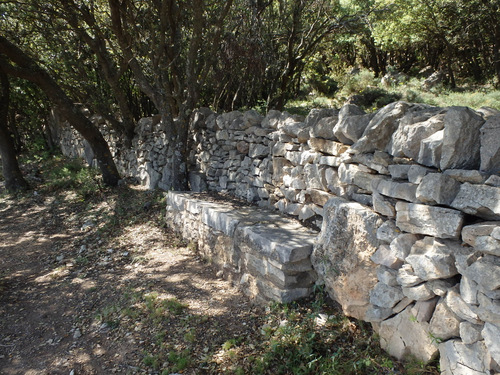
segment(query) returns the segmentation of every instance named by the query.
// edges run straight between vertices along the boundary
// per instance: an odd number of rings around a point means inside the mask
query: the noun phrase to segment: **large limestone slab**
[[[429,323],[417,321],[415,318],[417,314],[411,307],[407,307],[404,311],[392,318],[381,322],[379,332],[381,347],[393,356],[400,360],[404,359],[411,355],[424,362],[428,362],[434,358],[438,352],[437,346],[429,334]]]
[[[481,162],[480,167],[481,170],[492,174],[496,174],[500,173],[500,115],[495,115],[497,116],[490,117],[482,127],[480,131],[480,140],[481,144],[480,151]]]
[[[359,107],[353,104],[346,104],[341,109],[338,117],[338,121],[333,130],[333,132],[338,139],[343,143],[350,145],[359,140],[369,123],[373,115],[367,114]]]
[[[383,151],[391,140],[391,136],[396,130],[399,124],[399,119],[411,108],[410,104],[403,102],[396,102],[388,105],[379,110],[371,120],[367,126],[362,136],[350,149],[355,153],[369,153],[378,150]]]
[[[426,138],[421,141],[419,154],[417,159],[418,163],[430,167],[434,167],[439,168],[442,154],[444,135],[444,129],[443,129]]]
[[[447,341],[439,345],[441,375],[484,375],[489,373],[489,367],[487,364],[489,356],[484,342],[480,341],[473,344],[467,345],[456,339]]]
[[[310,119],[309,115],[306,119],[306,125],[310,127],[309,134],[311,138],[320,138],[332,140],[336,140],[333,130],[336,124],[338,119],[338,115],[331,112],[334,110],[330,110],[329,116],[322,117],[322,118],[312,125],[311,126],[311,121],[307,121]]]
[[[381,217],[369,209],[357,203],[352,203],[342,198],[331,198],[325,205],[322,230],[313,251],[312,262],[319,278],[325,285],[332,298],[341,304],[345,313],[359,319],[363,319],[370,304],[370,292],[377,282],[376,265],[369,259],[377,249],[379,242],[376,236],[377,230],[383,223]]]
[[[490,236],[495,229],[500,227],[500,221],[487,221],[481,223],[465,226],[463,227],[462,232],[462,240],[471,246],[475,246],[476,239],[479,237]]]
[[[401,157],[405,156],[415,160],[418,158],[420,150],[421,141],[426,138],[432,135],[438,131],[444,129],[444,114],[439,114],[420,122],[412,123],[402,123],[398,129],[393,135],[389,150],[389,153],[394,156]],[[428,114],[432,115],[435,111]],[[405,118],[401,121],[405,122]]]
[[[470,109],[465,107],[450,107],[447,112],[444,118],[444,132],[442,153],[440,163],[441,170],[452,169],[478,169],[480,162],[480,129],[484,123],[482,116]]]
[[[373,180],[372,185],[372,189],[382,195],[394,198],[401,199],[411,202],[415,202],[417,201],[416,197],[417,185],[409,183],[397,182],[387,179],[377,178]]]
[[[421,234],[433,236],[441,238],[459,238],[464,220],[464,216],[461,212],[451,209],[439,207],[408,203],[400,201],[396,205],[396,224],[401,230],[416,234]]]
[[[500,187],[485,185],[478,185],[467,183],[462,184],[456,197],[451,204],[452,207],[467,213],[481,217],[488,220],[500,220]]]

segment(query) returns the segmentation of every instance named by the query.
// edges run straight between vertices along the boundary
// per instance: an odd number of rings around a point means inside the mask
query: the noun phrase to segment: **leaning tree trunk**
[[[107,143],[97,127],[77,108],[66,94],[52,77],[30,57],[20,49],[2,36],[0,36],[0,65],[7,73],[30,81],[38,85],[51,101],[56,104],[63,118],[69,122],[89,143],[95,155],[97,162],[102,174],[104,183],[110,186],[117,186],[120,177],[110,151]],[[15,65],[11,64],[2,58],[1,54],[7,56]]]
[[[5,179],[5,185],[7,190],[11,192],[28,189],[28,184],[23,177],[18,164],[14,144],[12,138],[10,137],[7,124],[10,88],[8,79],[6,74],[0,68],[0,81],[1,85],[0,100],[0,153],[2,161],[3,175]]]

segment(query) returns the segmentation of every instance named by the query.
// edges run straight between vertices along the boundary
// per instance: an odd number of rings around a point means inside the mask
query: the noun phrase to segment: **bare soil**
[[[145,191],[133,186],[123,186],[114,191],[101,189],[85,199],[74,192],[30,192],[16,199],[2,194],[0,200],[0,374],[63,374],[68,375],[91,374],[158,374],[181,373],[187,374],[224,373],[232,366],[217,352],[225,342],[259,334],[259,327],[265,314],[262,307],[254,306],[228,281],[218,278],[215,268],[200,259],[173,233],[163,226],[164,204],[161,194]]]

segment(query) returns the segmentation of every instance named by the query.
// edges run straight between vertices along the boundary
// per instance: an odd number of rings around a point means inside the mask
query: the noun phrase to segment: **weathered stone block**
[[[314,248],[312,256],[312,262],[319,277],[325,285],[332,298],[341,304],[345,313],[356,318],[363,319],[369,306],[369,293],[377,283],[376,266],[370,259],[371,255],[376,251],[379,243],[376,237],[376,233],[383,221],[377,214],[357,203],[351,203],[341,198],[332,198],[325,204],[322,231]]]
[[[458,274],[455,264],[454,252],[456,248],[460,247],[460,243],[445,240],[441,240],[431,237],[427,237],[422,240],[416,242],[411,249],[410,255],[406,258],[406,262],[411,265],[416,275],[423,280],[444,279],[451,277]]]
[[[391,308],[397,304],[398,302],[402,300],[404,296],[402,291],[400,287],[392,287],[384,283],[380,282],[375,285],[375,286],[370,293],[370,303],[380,307]]]
[[[493,291],[500,288],[500,257],[488,255],[481,258],[472,264],[465,270],[465,274],[472,280],[473,280],[487,290]]]
[[[466,226],[463,227],[462,232],[462,240],[471,246],[475,247],[476,238],[482,236],[489,236],[496,228],[500,228],[500,221],[488,221],[480,223]]]
[[[396,225],[402,230],[411,233],[429,235],[442,238],[458,238],[462,228],[464,220],[464,216],[461,212],[451,209],[446,208],[401,202],[396,203]]]
[[[433,341],[429,334],[429,324],[424,322],[418,322],[412,312],[410,306],[402,312],[394,317],[381,322],[379,332],[381,347],[390,354],[400,360],[406,358],[411,355],[424,362],[428,362],[434,358],[438,352],[437,346]]]
[[[498,141],[500,138],[500,115],[489,117],[480,130],[480,156],[481,160],[480,167],[481,170],[492,174],[496,174],[500,173],[500,142]]]
[[[440,300],[437,305],[433,315],[430,321],[430,328],[429,330],[433,337],[442,341],[447,340],[454,337],[459,337],[460,334],[459,329],[461,320],[447,305],[444,300]]]
[[[450,107],[446,113],[444,120],[444,134],[441,160],[439,165],[442,170],[451,169],[478,169],[480,162],[480,129],[484,123],[483,118],[471,109],[464,107]]]
[[[488,220],[500,220],[500,188],[486,185],[476,185],[468,183],[462,184],[456,197],[451,204],[452,207],[467,213],[481,217]]]
[[[349,145],[352,144],[360,139],[373,116],[372,114],[367,114],[359,107],[353,104],[346,104],[341,109],[338,117],[338,121],[333,130],[334,134],[341,142]]]
[[[444,130],[441,130],[426,138],[421,141],[420,149],[417,161],[418,163],[426,166],[439,168],[443,146]]]
[[[349,147],[341,143],[325,139],[317,138],[312,138],[308,140],[308,144],[314,151],[318,151],[329,155],[338,156],[345,152]]]
[[[489,357],[485,344],[480,341],[470,345],[463,344],[460,340],[456,339],[447,341],[439,345],[441,375],[486,375],[489,371],[489,366],[485,363],[487,362],[486,358]]]
[[[432,205],[438,204],[439,205],[450,205],[455,198],[460,188],[460,183],[454,179],[445,175],[438,173],[432,173],[426,175],[418,186],[416,193],[416,197],[420,202]]]

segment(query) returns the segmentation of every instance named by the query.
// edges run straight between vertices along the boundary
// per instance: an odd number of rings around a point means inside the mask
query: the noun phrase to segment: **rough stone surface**
[[[460,333],[460,337],[463,343],[467,345],[472,344],[482,339],[481,332],[483,328],[483,325],[474,324],[464,321],[460,323],[459,329]]]
[[[322,231],[314,248],[312,262],[320,278],[325,284],[333,299],[338,301],[347,315],[363,319],[369,306],[369,292],[375,285],[377,281],[375,264],[371,262],[370,258],[377,248],[378,242],[376,235],[377,229],[382,225],[383,221],[377,214],[357,203],[350,203],[346,200],[341,198],[332,198],[325,204]]]
[[[391,308],[397,304],[398,302],[402,300],[404,296],[402,291],[400,287],[392,287],[384,283],[380,282],[375,285],[370,294],[370,303],[380,307]]]
[[[451,169],[478,169],[480,162],[480,129],[484,122],[483,118],[471,109],[464,107],[452,107],[448,109],[444,118],[444,132],[441,161],[439,165],[442,170]]]
[[[496,228],[500,228],[500,221],[494,222],[496,221],[488,221],[480,223],[466,226],[463,227],[461,235],[463,241],[471,246],[475,247],[476,238],[482,236],[489,236]]]
[[[482,335],[485,341],[486,346],[490,354],[495,361],[500,365],[500,327],[496,325],[486,322],[482,331]]]
[[[430,321],[430,331],[433,336],[437,339],[444,341],[454,337],[460,337],[460,326],[461,320],[446,304],[442,299],[437,305],[433,315]]]
[[[441,130],[422,140],[421,142],[419,154],[417,159],[418,163],[430,167],[434,167],[439,168],[443,146],[444,130]]]
[[[403,102],[397,102],[388,105],[379,110],[371,120],[363,133],[363,136],[350,148],[357,153],[368,153],[377,150],[384,150],[391,139],[392,135],[399,125],[399,120],[410,108],[410,104]]]
[[[486,348],[483,342],[479,342],[469,345],[464,344],[459,340],[456,339],[447,341],[439,345],[440,359],[440,367],[442,375],[485,375],[489,373],[489,369],[485,362],[488,355]]]
[[[493,174],[500,174],[500,142],[498,141],[500,138],[500,115],[495,115],[497,116],[490,117],[480,129],[480,157],[481,161],[480,166],[481,171]]]
[[[427,362],[434,358],[437,354],[438,350],[436,345],[431,338],[429,334],[429,324],[424,322],[417,322],[410,308],[406,308],[404,311],[394,317],[381,322],[379,332],[381,347],[390,354],[400,360],[411,355],[422,361]]]
[[[451,206],[466,213],[478,216],[488,220],[500,220],[500,188],[486,185],[476,185],[468,183],[462,184],[456,197],[451,204]]]
[[[396,214],[396,224],[400,229],[411,233],[429,235],[444,238],[458,238],[460,234],[464,220],[463,214],[458,211],[446,208],[429,206],[418,204],[414,204],[402,202],[398,202],[396,205],[397,216]]]
[[[492,256],[485,256],[473,263],[465,270],[465,274],[472,280],[473,280],[487,290],[492,291],[500,288],[500,257]]]
[[[410,255],[406,258],[406,262],[411,265],[416,275],[423,280],[444,279],[454,276],[458,273],[455,263],[454,252],[456,248],[460,246],[458,243],[444,240],[439,240],[432,237],[427,237],[422,240],[415,243],[412,248]]]
[[[397,131],[393,134],[389,152],[391,155],[401,157],[405,156],[417,160],[420,150],[421,141],[426,138],[432,135],[438,131],[444,129],[444,114],[438,114],[424,121],[400,125]]]
[[[352,144],[360,139],[373,116],[369,114],[368,115],[359,107],[353,104],[346,104],[341,109],[339,113],[338,121],[333,130],[336,137],[342,142],[346,144]]]
[[[426,175],[419,184],[416,193],[416,197],[420,202],[432,205],[450,205],[455,198],[460,188],[460,183],[454,179],[445,175],[438,173],[432,173]]]

